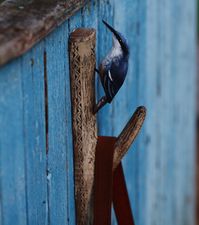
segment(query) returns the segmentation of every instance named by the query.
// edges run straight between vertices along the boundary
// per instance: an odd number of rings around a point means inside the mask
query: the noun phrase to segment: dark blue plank
[[[0,76],[0,146],[0,182],[1,186],[0,188],[1,198],[2,224],[5,225],[15,224],[18,225],[27,225],[26,214],[26,192],[25,181],[26,177],[25,172],[24,142],[23,117],[23,106],[22,83],[20,60],[16,60],[14,65],[8,64],[1,69]]]
[[[44,50],[43,43],[39,43],[37,46],[22,57],[21,62],[22,70],[21,70],[23,81],[22,80],[23,102],[23,106],[24,142],[25,154],[26,176],[26,184],[27,190],[26,194],[28,225],[43,225],[47,224],[47,193],[46,170],[46,151],[45,108],[44,74],[43,55]]]

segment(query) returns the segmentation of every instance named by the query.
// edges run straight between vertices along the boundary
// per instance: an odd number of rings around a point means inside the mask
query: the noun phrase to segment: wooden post
[[[94,29],[86,29],[80,28],[72,32],[69,39],[70,63],[71,91],[72,95],[73,121],[74,154],[75,162],[75,193],[76,207],[77,225],[84,225],[89,223],[89,212],[91,208],[90,206],[94,176],[94,170],[95,152],[97,140],[97,136],[96,115],[93,114],[93,108],[95,101],[95,81],[94,77],[95,59],[95,51],[96,33]]]

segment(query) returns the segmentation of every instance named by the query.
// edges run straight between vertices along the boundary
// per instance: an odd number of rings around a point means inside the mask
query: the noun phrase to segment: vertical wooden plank
[[[196,1],[186,2],[186,5],[182,6],[179,0],[172,4],[171,11],[174,19],[173,21],[171,40],[172,38],[172,49],[176,49],[172,59],[172,68],[173,74],[176,74],[173,86],[179,88],[175,91],[174,108],[176,113],[175,128],[175,139],[174,146],[176,150],[175,154],[175,164],[176,178],[175,176],[176,186],[175,192],[176,200],[176,215],[177,213],[176,222],[178,224],[195,224],[195,218],[194,214],[195,204],[195,141],[196,106],[195,100],[196,98],[196,66],[195,62],[196,54],[196,10]],[[177,21],[181,21],[180,25]]]
[[[138,90],[139,90],[140,73],[139,69],[140,61],[139,54],[140,48],[140,28],[142,25],[140,20],[139,22],[139,1],[126,1],[115,4],[114,11],[114,27],[118,30],[127,38],[130,50],[129,64],[128,73],[125,81],[123,86],[113,102],[114,106],[113,122],[114,130],[114,135],[118,134],[131,116],[133,112],[139,104],[144,104],[143,99],[138,99],[139,94]],[[124,160],[124,170],[127,181],[127,185],[134,215],[135,223],[139,223],[139,200],[141,191],[139,189],[139,160],[138,162],[140,148],[138,148],[139,141],[137,139],[136,141],[129,151]],[[144,132],[142,128],[141,133]]]
[[[69,68],[66,72],[65,77],[65,99],[67,108],[66,113],[66,121],[67,125],[66,130],[66,137],[67,143],[66,141],[67,159],[67,207],[67,224],[70,225],[74,225],[76,222],[75,203],[74,186],[74,166],[73,147],[72,128],[72,122],[71,113],[72,115],[71,108],[71,96],[70,87]],[[69,65],[68,54],[66,57],[66,69]]]
[[[93,29],[97,30],[98,22],[98,16],[97,12],[98,8],[98,0],[93,0],[89,2],[82,8],[82,21],[83,27],[95,28]]]
[[[70,33],[77,28],[81,27],[83,26],[82,15],[82,9],[80,10],[75,14],[71,17],[70,17],[68,21],[69,33]]]
[[[71,98],[70,80],[69,69],[69,59],[68,52],[66,52],[65,65],[65,100],[67,108],[66,113],[66,121],[67,125],[66,134],[67,143],[66,141],[67,157],[67,193],[67,201],[68,205],[67,208],[68,218],[67,223],[68,225],[72,225],[76,223],[75,201],[75,197],[74,190],[75,189],[74,184],[74,162],[73,147],[72,126],[72,119]],[[69,26],[69,21],[66,21],[64,25],[68,27],[66,31],[67,33],[67,37],[68,39],[70,33]],[[66,50],[68,50],[68,40],[67,38],[66,46]]]
[[[157,224],[160,220],[162,224],[173,222],[173,218],[171,213],[173,208],[172,203],[174,204],[173,199],[167,195],[172,196],[172,191],[169,187],[173,187],[172,177],[172,173],[169,172],[166,162],[169,155],[170,159],[170,166],[172,166],[172,154],[170,151],[171,147],[168,146],[171,145],[171,134],[167,133],[168,129],[161,121],[163,118],[166,123],[172,125],[171,117],[175,112],[170,110],[171,106],[169,100],[172,101],[171,92],[172,87],[171,84],[172,80],[170,71],[171,61],[171,52],[170,45],[171,47],[170,34],[171,35],[169,17],[169,3],[163,6],[160,2],[156,1],[153,5],[153,15],[150,13],[151,19],[155,22],[152,30],[155,40],[151,42],[150,47],[154,49],[154,51],[151,56],[155,60],[148,70],[151,75],[151,79],[147,78],[147,83],[154,86],[153,90],[151,90],[151,97],[154,98],[149,100],[147,95],[147,102],[150,114],[149,115],[151,131],[149,135],[150,138],[149,147],[152,142],[154,145],[148,148],[152,149],[149,157],[149,163],[148,171],[150,171],[150,175],[147,180],[154,183],[150,186],[148,195],[148,208],[147,206],[148,214],[146,215],[151,215],[150,219],[148,222],[149,224],[153,223]],[[149,101],[152,101],[156,102],[157,106],[149,105]],[[164,213],[162,212],[164,208],[169,208]],[[150,135],[155,131],[157,135]],[[148,44],[149,35],[146,40]],[[155,126],[151,124],[152,122],[156,125]],[[169,176],[171,179],[167,180]],[[164,79],[164,85],[162,84]],[[158,186],[158,189],[154,188]],[[153,208],[153,211],[149,208]],[[153,71],[150,70],[151,67]]]
[[[66,152],[72,151],[71,134],[70,116],[71,108],[69,90],[66,89],[69,88],[68,65],[67,51],[68,33],[67,21],[57,30],[50,35],[46,40],[46,70],[47,91],[48,97],[48,173],[47,177],[48,181],[49,214],[48,224],[74,224],[74,213],[72,212],[71,205],[74,206],[74,196],[71,187],[70,190],[70,197],[69,195],[67,187],[73,186],[73,174],[71,170],[71,159],[72,161],[71,153]]]
[[[82,21],[82,10],[77,11],[75,15],[71,16],[64,24],[66,30],[65,32],[67,33],[66,38],[66,55],[64,59],[65,71],[65,100],[67,108],[66,113],[66,123],[67,121],[66,138],[67,140],[66,145],[67,153],[66,151],[67,157],[67,189],[68,187],[67,194],[67,212],[68,216],[67,224],[71,224],[72,225],[76,223],[75,199],[74,188],[75,190],[74,183],[74,161],[73,148],[72,127],[72,118],[71,99],[70,82],[69,67],[68,46],[68,41],[69,35],[75,28],[80,27],[81,27]]]
[[[16,61],[8,64],[1,69],[0,78],[0,126],[0,178],[1,182],[0,182],[2,214],[2,224],[5,225],[15,224],[18,225],[27,225],[26,210],[26,203],[25,170],[24,145],[23,126],[23,102],[22,87],[21,83],[22,81],[20,65],[20,60],[16,60]]]
[[[22,65],[21,63],[22,68],[21,72],[23,81],[22,82],[23,98],[24,108],[23,106],[24,132],[24,139],[26,174],[26,184],[27,190],[26,195],[28,223],[29,225],[34,224],[42,225],[47,224],[47,194],[46,171],[46,151],[45,108],[44,74],[43,46],[43,42],[37,45],[37,46],[22,57],[21,56]]]
[[[98,21],[97,28],[97,42],[96,67],[98,68],[101,62],[106,55],[109,51],[111,47],[112,43],[112,34],[107,30],[102,22],[102,18],[110,24],[113,24],[114,18],[114,0],[103,0],[101,1],[97,0],[97,16],[98,18],[97,23]],[[112,122],[113,114],[113,105],[111,104],[107,104],[99,111],[97,115],[98,123],[98,135],[105,136],[109,136],[113,135],[113,126]],[[96,77],[96,84],[97,88],[96,101],[100,99],[104,94],[104,93],[99,77]],[[114,217],[113,215],[112,224],[114,223]]]
[[[148,218],[144,215],[146,215],[146,208],[147,190],[146,186],[148,173],[147,169],[148,157],[148,151],[147,151],[145,146],[147,142],[147,137],[146,133],[145,124],[148,119],[148,107],[147,110],[147,116],[143,127],[141,132],[137,139],[137,146],[135,146],[135,151],[137,151],[138,157],[136,158],[136,162],[138,166],[139,175],[138,176],[138,183],[137,187],[139,196],[138,197],[138,217],[137,215],[138,224],[147,224],[147,222]],[[137,26],[136,31],[137,29],[138,43],[138,69],[139,73],[138,80],[138,92],[137,96],[138,100],[138,103],[147,107],[145,90],[146,88],[146,78],[147,74],[146,65],[146,12],[147,6],[146,1],[142,1],[138,3],[138,5]]]
[[[2,206],[2,198],[1,185],[1,178],[0,181],[0,225],[4,224],[3,223],[3,218],[2,211],[3,213]]]

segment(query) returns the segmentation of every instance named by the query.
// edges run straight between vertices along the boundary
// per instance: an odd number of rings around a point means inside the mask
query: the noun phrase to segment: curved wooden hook
[[[113,170],[118,166],[123,157],[126,153],[131,145],[134,141],[138,134],[142,126],[146,116],[146,108],[143,106],[139,106],[134,113],[122,131],[118,137],[115,144],[114,156],[113,163]]]

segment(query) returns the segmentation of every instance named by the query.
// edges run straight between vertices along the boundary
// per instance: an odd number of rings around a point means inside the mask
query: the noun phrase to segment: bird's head
[[[109,25],[106,21],[102,20],[102,21],[106,26],[113,34],[116,39],[119,43],[123,51],[126,55],[129,55],[129,47],[126,40],[122,34],[114,29],[114,28]]]

